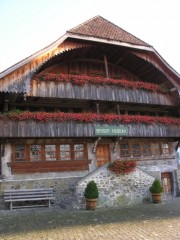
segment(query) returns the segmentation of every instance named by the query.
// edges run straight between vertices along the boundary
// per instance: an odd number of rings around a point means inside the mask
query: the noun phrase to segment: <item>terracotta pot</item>
[[[152,193],[151,192],[152,196],[153,203],[160,203],[161,201],[161,195],[163,194],[159,193]]]
[[[86,209],[89,210],[95,210],[97,203],[97,199],[86,199]]]

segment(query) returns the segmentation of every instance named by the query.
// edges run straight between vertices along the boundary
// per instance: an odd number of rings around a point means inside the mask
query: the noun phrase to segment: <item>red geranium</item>
[[[47,112],[29,112],[27,111],[23,112],[17,111],[19,112],[15,112],[11,111],[13,112],[8,112],[6,115],[0,114],[0,119],[8,119],[18,121],[25,121],[32,120],[42,122],[47,122],[52,121],[63,122],[69,120],[71,120],[79,122],[89,123],[98,122],[113,123],[113,122],[121,124],[122,123],[137,123],[154,124],[161,123],[159,124],[169,125],[173,124],[178,125],[180,125],[180,118],[166,117],[153,116],[133,115],[124,114],[126,115],[107,114],[87,113],[73,113],[55,112],[51,113]]]
[[[73,84],[79,85],[81,86],[87,84],[106,85],[112,85],[124,87],[126,88],[141,89],[149,90],[155,92],[160,92],[164,93],[167,91],[161,88],[160,88],[158,84],[148,83],[149,82],[134,81],[130,81],[126,79],[115,79],[99,77],[95,77],[84,75],[78,75],[62,74],[46,73],[35,77],[37,78],[36,79],[44,81],[51,81],[68,83],[70,82]]]
[[[109,163],[108,167],[107,167],[110,171],[115,173],[116,174],[128,174],[134,171],[135,171],[136,165],[137,167],[137,162],[134,160],[117,160],[111,163]]]

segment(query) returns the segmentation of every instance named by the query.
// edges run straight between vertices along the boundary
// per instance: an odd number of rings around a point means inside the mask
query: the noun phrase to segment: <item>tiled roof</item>
[[[77,35],[90,36],[92,37],[104,39],[117,41],[121,42],[128,43],[135,45],[139,45],[149,47],[150,45],[134,36],[126,31],[107,20],[100,16],[97,16],[79,25],[78,26],[67,31],[67,33],[71,33]]]

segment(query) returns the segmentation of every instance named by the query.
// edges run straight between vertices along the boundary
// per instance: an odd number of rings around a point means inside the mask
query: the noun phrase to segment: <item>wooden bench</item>
[[[5,190],[4,193],[4,201],[8,203],[10,203],[10,210],[12,210],[14,208],[33,207],[45,206],[50,207],[51,205],[51,200],[55,200],[54,194],[53,192],[53,188],[42,188],[38,189],[25,189],[9,190]],[[25,205],[16,205],[21,202],[25,203],[23,204]],[[17,203],[14,205],[13,207],[13,203]]]

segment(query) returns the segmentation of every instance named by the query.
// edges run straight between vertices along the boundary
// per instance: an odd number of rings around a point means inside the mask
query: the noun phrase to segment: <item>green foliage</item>
[[[89,181],[91,182],[88,182],[86,187],[85,190],[84,194],[85,198],[90,199],[94,199],[98,198],[99,194],[98,188],[95,182],[93,181]]]
[[[163,192],[163,188],[159,179],[155,179],[152,185],[149,190],[150,190],[151,193],[159,193]]]

